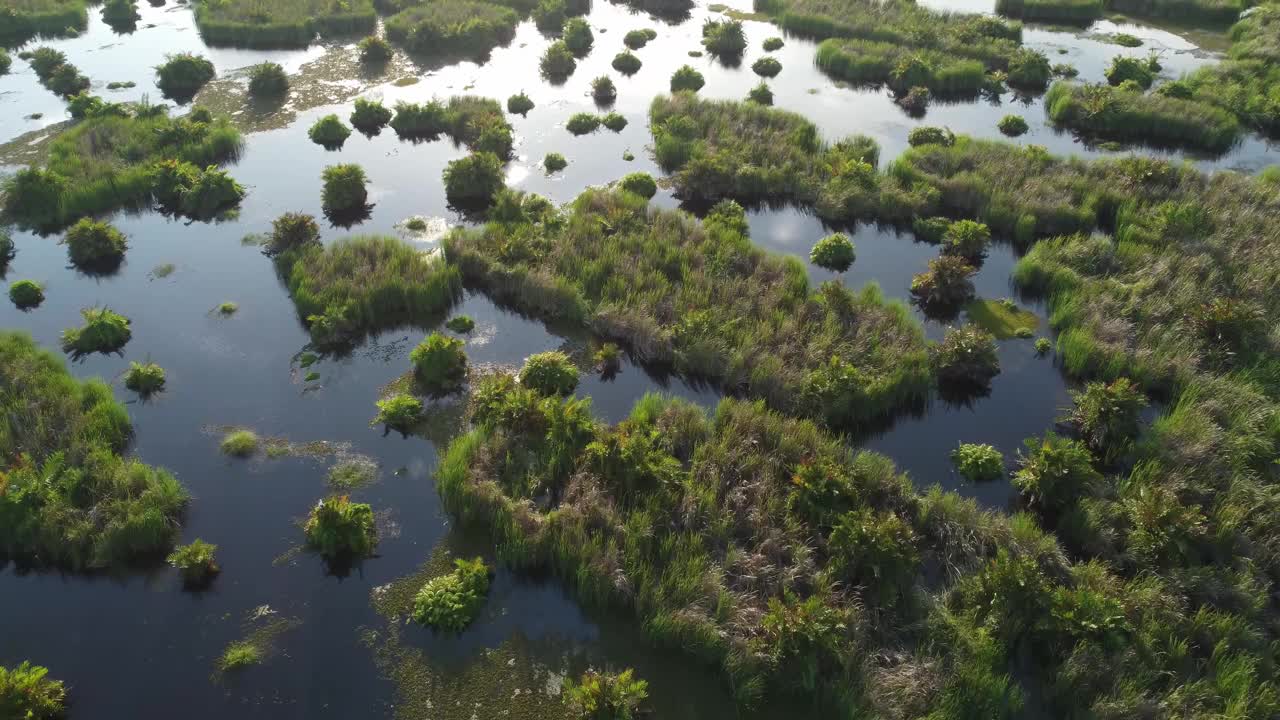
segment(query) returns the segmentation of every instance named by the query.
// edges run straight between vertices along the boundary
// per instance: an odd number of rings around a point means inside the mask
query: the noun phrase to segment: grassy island
[[[313,42],[316,35],[325,37],[366,34],[375,30],[376,16],[371,0],[286,0],[282,2],[262,0],[197,0],[194,4],[196,23],[202,37],[208,45],[260,48],[284,48],[305,47]]]

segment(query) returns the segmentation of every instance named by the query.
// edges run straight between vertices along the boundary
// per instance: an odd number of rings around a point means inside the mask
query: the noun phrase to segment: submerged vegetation
[[[0,402],[5,420],[0,423],[0,455],[5,465],[0,471],[0,554],[42,566],[65,567],[73,570],[120,569],[161,559],[171,550],[188,497],[182,486],[170,473],[121,456],[133,432],[125,407],[114,399],[110,387],[99,379],[80,381],[69,373],[61,359],[37,347],[28,335],[17,333],[0,333]]]

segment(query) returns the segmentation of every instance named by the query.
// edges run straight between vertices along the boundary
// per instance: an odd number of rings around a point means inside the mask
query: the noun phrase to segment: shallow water
[[[368,426],[380,388],[403,373],[424,329],[386,331],[343,358],[329,358],[304,371],[297,360],[308,339],[269,260],[241,240],[286,210],[319,214],[320,171],[333,162],[358,162],[371,175],[372,216],[350,233],[394,233],[405,218],[418,215],[462,223],[445,205],[440,169],[463,152],[448,141],[402,143],[389,130],[372,139],[354,133],[340,152],[327,152],[306,139],[306,127],[330,111],[346,117],[356,93],[392,102],[471,93],[500,99],[524,89],[538,104],[525,118],[513,117],[519,158],[509,166],[508,182],[560,202],[634,170],[660,174],[648,155],[647,107],[675,69],[688,62],[707,75],[706,97],[740,98],[759,81],[748,67],[775,27],[749,21],[747,62],[731,69],[708,57],[693,58],[706,8],[677,26],[601,2],[592,11],[596,47],[564,85],[550,86],[537,76],[537,59],[549,41],[528,22],[482,66],[470,61],[433,69],[397,65],[376,79],[334,75],[355,52],[350,44],[274,53],[202,48],[186,6],[140,4],[139,31],[117,37],[91,8],[88,33],[52,43],[93,80],[94,91],[111,100],[159,99],[151,70],[168,53],[196,48],[212,59],[224,80],[208,91],[256,129],[232,174],[250,190],[237,217],[213,224],[179,222],[153,213],[112,217],[131,242],[125,266],[112,277],[90,278],[71,270],[57,238],[15,233],[19,253],[6,279],[32,278],[46,285],[47,302],[30,314],[0,303],[0,327],[24,329],[51,348],[85,305],[108,305],[133,319],[134,336],[123,356],[91,356],[73,366],[74,373],[113,379],[135,422],[137,456],[173,470],[195,495],[183,536],[217,543],[224,573],[206,594],[184,593],[171,571],[115,579],[0,572],[0,665],[31,658],[70,684],[76,718],[227,717],[391,717],[402,698],[361,639],[363,630],[388,628],[370,605],[370,591],[413,572],[443,540],[459,544],[430,481],[439,443],[447,440],[451,407],[438,407],[442,428],[428,440],[387,435]],[[543,668],[543,678],[591,666],[634,666],[650,683],[652,704],[661,718],[729,717],[733,704],[714,673],[681,656],[650,648],[633,622],[580,607],[556,585],[500,572],[481,621],[459,638],[437,637],[415,626],[400,628],[405,645],[423,649],[437,674],[461,673],[510,644],[521,667]],[[890,455],[921,487],[938,483],[1001,509],[1013,496],[1007,482],[969,486],[955,477],[946,454],[959,442],[991,442],[1012,458],[1024,437],[1045,431],[1068,400],[1068,385],[1050,358],[1035,357],[1029,339],[1001,342],[1001,370],[989,396],[960,407],[936,401],[925,411],[855,443]],[[1040,99],[934,105],[921,120],[908,118],[882,90],[841,88],[814,69],[812,42],[787,38],[774,103],[812,118],[828,139],[864,132],[881,142],[883,164],[902,151],[911,127],[942,123],[959,132],[1000,138],[994,123],[1007,112],[1021,112],[1033,129],[1016,142],[1044,144],[1054,153],[1105,154],[1047,126]],[[297,442],[324,440],[343,452],[370,456],[380,465],[379,481],[354,493],[384,513],[380,555],[342,579],[326,575],[318,558],[295,551],[302,538],[297,522],[326,490],[324,474],[333,456],[231,461],[219,453],[217,426],[240,425]],[[1167,78],[1214,60],[1181,37],[1162,30],[1100,23],[1085,33],[1028,28],[1025,41],[1097,81],[1111,56],[1161,50]],[[517,365],[530,353],[556,348],[581,349],[586,339],[500,309],[481,295],[470,295],[454,310],[477,319],[467,350],[473,363]],[[809,266],[812,280],[879,284],[888,298],[906,299],[911,276],[923,270],[937,249],[890,230],[864,225],[848,229],[858,249],[857,263],[840,275]],[[37,84],[28,64],[15,58],[12,74],[0,78],[0,142],[31,142],[65,115],[61,101]],[[711,409],[721,396],[713,389],[654,377],[630,363],[612,381],[586,375],[580,388],[602,420],[617,421],[647,391],[673,392]],[[234,93],[235,71],[268,58],[307,78],[295,83],[337,103],[318,106],[295,99],[276,115],[251,116]],[[300,624],[278,636],[269,662],[234,677],[211,678],[214,660],[228,642],[242,638],[245,615],[264,605]],[[778,209],[751,213],[752,237],[761,247],[806,258],[812,243],[832,230],[804,210]],[[590,79],[603,73],[616,78],[620,95],[612,107],[631,121],[625,130],[573,138],[562,125],[575,112],[596,109],[588,94]],[[150,403],[137,403],[117,379],[130,361],[149,359],[167,368],[169,389]],[[974,282],[983,298],[1011,296],[1012,247],[997,243]],[[1277,149],[1253,136],[1223,158],[1187,158],[1204,167],[1255,169],[1277,161]],[[653,26],[660,37],[636,53],[645,64],[637,76],[619,79],[609,66],[626,30]],[[1120,30],[1145,37],[1149,47],[1127,49],[1091,37]],[[541,171],[541,158],[551,150],[565,154],[570,166],[550,178]],[[239,312],[224,319],[211,311],[224,300],[239,303]],[[105,91],[107,81],[136,81],[133,90]],[[484,701],[497,717],[503,698],[491,693]],[[162,279],[152,271],[169,262],[177,269]],[[939,338],[945,326],[929,321],[925,332]],[[794,710],[764,710],[766,716],[795,717]],[[414,85],[393,84],[406,74],[421,77]],[[325,228],[326,241],[349,231]],[[676,207],[668,193],[653,202]],[[444,715],[471,716],[459,706]]]

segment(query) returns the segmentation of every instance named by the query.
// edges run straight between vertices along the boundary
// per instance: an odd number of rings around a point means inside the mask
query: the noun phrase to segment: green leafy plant
[[[146,397],[147,396],[162,391],[165,385],[165,370],[155,363],[140,363],[132,361],[128,370],[125,375],[124,383],[126,388]]]
[[[574,54],[562,39],[549,45],[540,61],[540,70],[543,75],[554,80],[560,80],[572,74],[576,67],[576,60]]]
[[[600,125],[600,119],[596,114],[585,112],[579,112],[571,116],[566,123],[565,127],[571,134],[578,135],[588,134],[598,129]]]
[[[961,443],[950,455],[952,462],[962,477],[973,482],[994,480],[1002,478],[1005,472],[1003,455],[995,448],[988,444],[981,444]]]
[[[351,125],[363,133],[370,135],[376,134],[391,121],[393,115],[391,110],[387,108],[379,101],[362,98],[357,98],[354,103],[353,111],[349,118]]]
[[[106,354],[119,351],[131,338],[130,320],[106,308],[85,308],[80,312],[85,323],[82,327],[65,329],[61,336],[61,344],[64,352],[77,356],[98,352]]]
[[[578,17],[567,19],[563,26],[561,40],[564,44],[575,57],[583,57],[590,51],[594,41],[594,37],[589,24],[585,19]]]
[[[1087,446],[1105,462],[1114,462],[1125,454],[1138,434],[1140,414],[1147,404],[1142,391],[1129,378],[1121,377],[1109,383],[1091,382],[1087,384],[1084,391],[1072,391],[1074,406],[1067,419],[1077,426]]]
[[[319,226],[314,217],[308,214],[295,212],[286,212],[272,222],[272,230],[264,247],[264,252],[269,255],[277,255],[288,250],[304,247],[318,242],[320,235]]]
[[[264,653],[257,645],[249,641],[239,641],[229,644],[218,660],[218,669],[224,672],[232,671],[261,663],[264,658]]]
[[[770,56],[766,56],[758,59],[752,64],[752,69],[757,75],[768,78],[772,78],[776,76],[781,72],[782,66],[777,59]]]
[[[446,327],[450,330],[462,334],[470,333],[475,328],[475,322],[469,315],[459,315],[449,319],[446,323]]]
[[[336,496],[323,499],[314,506],[303,528],[308,546],[329,560],[362,558],[371,555],[377,543],[377,532],[372,509],[368,504],[354,503],[346,496]]]
[[[423,419],[423,406],[420,400],[410,395],[401,393],[376,402],[379,411],[372,423],[376,425],[384,425],[388,428],[404,434],[411,432]]]
[[[971,323],[957,328],[948,329],[943,340],[931,349],[931,361],[939,381],[968,386],[986,386],[1000,369],[995,340],[991,334]]]
[[[772,52],[780,49],[784,46],[784,42],[783,38],[776,36],[772,36],[765,39],[762,44],[763,49],[767,52]]]
[[[932,144],[946,146],[952,146],[955,142],[955,134],[947,128],[941,128],[934,126],[920,126],[912,129],[908,136],[908,144],[913,147]]]
[[[641,49],[649,42],[657,38],[657,34],[655,30],[646,28],[629,31],[625,34],[623,39],[624,45],[633,50]]]
[[[340,119],[336,114],[330,114],[320,118],[309,128],[308,135],[313,142],[321,145],[327,149],[336,149],[342,146],[352,131]]]
[[[616,112],[609,112],[600,118],[601,125],[614,132],[619,132],[624,129],[628,125],[628,121],[626,117]]]
[[[1034,347],[1036,354],[1042,356],[1048,354],[1052,348],[1052,342],[1047,338],[1042,337],[1035,340]]]
[[[17,720],[58,720],[66,716],[66,690],[62,681],[50,679],[46,668],[25,661],[12,669],[0,666],[0,716]]]
[[[615,373],[621,368],[622,349],[615,343],[604,343],[593,353],[593,359],[596,366],[599,371],[607,375]]]
[[[361,62],[373,64],[389,62],[393,55],[392,46],[385,40],[375,35],[371,35],[362,39],[358,44]]]
[[[774,95],[772,89],[763,81],[750,90],[748,94],[748,99],[753,102],[767,106],[773,105]]]
[[[414,597],[412,616],[418,622],[438,630],[460,632],[472,623],[482,607],[490,585],[490,569],[480,557],[471,560],[455,559],[455,571],[429,580]]]
[[[510,113],[524,116],[535,107],[534,101],[523,91],[510,96],[507,100],[507,109]]]
[[[603,75],[591,80],[592,96],[597,103],[604,104],[611,103],[617,98],[617,89],[612,79],[608,75]]]
[[[186,586],[199,588],[207,585],[221,570],[216,561],[217,547],[198,538],[189,544],[176,547],[167,558],[168,564],[179,570]]]
[[[833,233],[818,241],[811,250],[810,258],[813,263],[821,267],[838,272],[844,272],[852,265],[855,259],[855,249],[853,244],[844,233]]]
[[[122,260],[128,246],[124,236],[118,229],[106,222],[82,218],[67,231],[64,241],[68,248],[68,256],[72,263],[82,269],[101,270],[117,267]]]
[[[558,350],[531,355],[526,359],[518,375],[518,379],[521,385],[544,395],[568,395],[577,387],[579,372],[567,355]]]
[[[432,333],[410,353],[410,357],[416,381],[426,391],[433,394],[446,394],[460,387],[466,378],[467,364],[463,341],[437,333]]]
[[[363,208],[367,202],[367,178],[362,168],[355,164],[340,164],[326,167],[322,173],[323,186],[322,199],[322,206],[325,212],[331,214],[349,212]]]
[[[944,255],[929,262],[927,271],[914,276],[911,284],[910,291],[914,301],[922,307],[926,312],[945,311],[957,308],[972,299],[975,291],[971,278],[976,272],[975,268],[963,257],[952,255]]]
[[[1005,115],[998,123],[997,126],[1001,133],[1007,136],[1014,137],[1020,136],[1026,133],[1029,129],[1027,122],[1020,115]]]
[[[634,671],[628,668],[620,673],[605,673],[589,670],[576,681],[566,677],[563,686],[563,699],[578,720],[632,720],[640,715],[640,706],[648,697],[647,682],[634,677]]]
[[[961,257],[971,264],[979,263],[986,253],[991,241],[991,235],[990,230],[986,224],[970,220],[959,220],[950,224],[942,237],[942,254]]]
[[[832,528],[829,542],[830,562],[829,567],[850,583],[863,586],[869,597],[890,606],[914,581],[919,560],[915,550],[916,538],[910,525],[894,513],[876,513],[866,508],[845,513]]]
[[[548,174],[554,173],[564,169],[568,164],[568,162],[561,153],[551,152],[545,156],[543,164],[545,169]]]
[[[717,21],[707,18],[702,27],[702,44],[711,55],[727,58],[736,58],[741,56],[746,48],[747,42],[742,22],[734,19]]]
[[[1049,432],[1042,438],[1031,438],[1025,441],[1025,451],[1019,455],[1019,469],[1012,475],[1012,481],[1032,506],[1052,514],[1060,513],[1089,495],[1098,485],[1102,478],[1092,465],[1092,458],[1085,444]]]

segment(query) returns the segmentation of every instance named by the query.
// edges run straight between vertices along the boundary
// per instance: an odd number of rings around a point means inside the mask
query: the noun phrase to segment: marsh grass
[[[402,44],[413,53],[426,56],[457,54],[473,57],[485,54],[494,48],[511,40],[521,17],[516,11],[502,5],[474,0],[459,0],[455,2],[440,3],[432,2],[407,8],[387,19],[385,24],[387,39]]]
[[[547,174],[553,174],[558,172],[567,167],[568,162],[562,154],[554,152],[549,152],[544,158],[543,165]]]
[[[525,116],[535,105],[533,101],[526,93],[522,92],[510,96],[507,101],[507,109],[509,113]]]
[[[573,134],[578,136],[591,133],[598,129],[601,123],[600,117],[592,113],[583,112],[579,112],[569,118],[565,125],[566,130]]]
[[[672,93],[683,92],[695,93],[705,85],[705,80],[702,74],[692,67],[688,65],[683,65],[674,72],[670,80],[670,90]]]
[[[818,241],[811,250],[810,261],[817,265],[838,272],[844,272],[852,265],[855,259],[855,249],[853,244],[844,233],[834,233]]]
[[[109,223],[83,218],[67,230],[64,241],[68,249],[68,257],[72,263],[82,270],[110,270],[118,267],[123,260],[127,245],[127,241],[121,232]]]
[[[322,146],[329,150],[340,149],[352,132],[341,120],[336,114],[330,114],[320,118],[308,129],[308,136],[313,142]]]
[[[1082,85],[1060,82],[1055,84],[1044,98],[1050,119],[1056,123],[1091,137],[1144,143],[1159,146],[1189,147],[1218,153],[1225,152],[1238,142],[1242,132],[1240,125],[1230,113],[1207,103],[1159,94],[1141,94],[1103,85]]]
[[[378,542],[377,531],[372,510],[368,504],[351,502],[347,496],[334,496],[320,500],[313,508],[303,528],[308,546],[329,561],[340,564],[344,561],[357,560],[371,555]]]
[[[88,19],[85,3],[79,0],[22,0],[8,2],[5,7],[0,9],[0,46],[16,47],[35,37],[51,38],[66,37],[86,30]]]
[[[443,176],[446,198],[452,207],[467,210],[485,209],[491,205],[495,197],[505,186],[505,175],[503,169],[503,161],[496,155],[490,152],[475,152],[467,156],[449,162],[443,172]]]
[[[179,570],[185,587],[189,589],[205,589],[222,570],[216,561],[217,546],[197,538],[189,544],[177,547],[167,558],[168,564]]]
[[[631,52],[624,51],[617,54],[612,60],[611,65],[618,72],[625,76],[631,76],[638,72],[642,66],[641,60]]]
[[[108,354],[118,352],[128,343],[132,336],[129,319],[104,307],[82,308],[81,313],[84,323],[81,327],[64,329],[61,336],[61,344],[63,351],[75,357],[96,353]]]
[[[197,0],[194,4],[196,25],[203,39],[208,45],[259,48],[300,48],[309,45],[317,34],[327,38],[342,35],[368,34],[375,29],[376,16],[370,0],[233,0]]]
[[[250,430],[240,429],[227,433],[220,444],[220,448],[223,453],[230,456],[240,458],[247,458],[257,453],[261,445],[261,441],[257,434]]]
[[[1018,115],[1009,114],[1004,117],[996,124],[1001,133],[1010,137],[1017,137],[1023,135],[1030,129],[1025,119]]]
[[[191,53],[180,53],[166,56],[166,61],[155,68],[156,72],[156,83],[165,97],[173,99],[180,104],[188,101],[196,95],[202,87],[215,77],[215,67],[207,58]]]
[[[1104,0],[997,0],[996,10],[998,14],[1030,21],[1063,24],[1087,25],[1102,16],[1104,8]]]
[[[414,620],[433,629],[460,633],[476,619],[489,591],[491,570],[482,559],[477,557],[471,560],[456,559],[453,572],[435,577],[423,585],[415,597],[412,615]]]
[[[35,308],[44,302],[44,296],[43,287],[34,281],[27,279],[22,279],[14,282],[9,286],[8,294],[11,301],[17,309],[26,311]]]
[[[165,387],[165,370],[155,363],[148,362],[144,364],[132,361],[124,376],[124,384],[126,388],[135,392],[141,396],[146,397],[162,391]]]
[[[381,130],[391,122],[393,115],[392,111],[384,106],[380,101],[357,98],[354,103],[354,108],[349,118],[351,125],[364,134],[371,137],[378,134]]]
[[[279,98],[288,94],[289,88],[288,76],[282,66],[273,62],[263,62],[251,66],[248,73],[249,79],[248,91],[250,96],[256,98]]]

